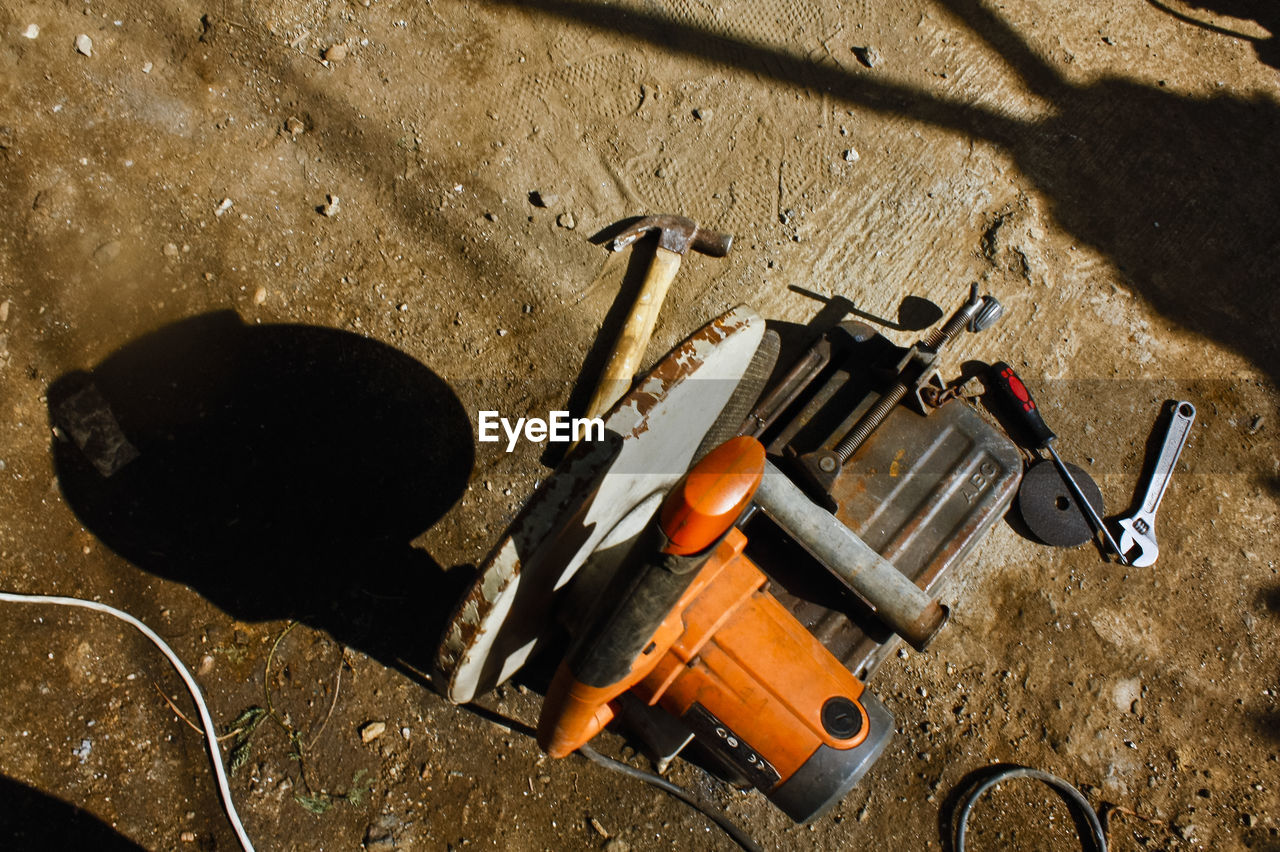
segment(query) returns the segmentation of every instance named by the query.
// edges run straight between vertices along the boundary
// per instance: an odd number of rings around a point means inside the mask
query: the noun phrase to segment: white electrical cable
[[[128,623],[137,629],[162,651],[178,672],[185,683],[198,708],[219,789],[227,815],[245,852],[254,852],[254,848],[241,822],[233,801],[218,745],[216,730],[201,692],[193,677],[172,649],[153,631],[141,621],[123,611],[98,602],[68,597],[33,595],[0,592],[0,601],[13,603],[48,604],[83,608],[108,614]]]

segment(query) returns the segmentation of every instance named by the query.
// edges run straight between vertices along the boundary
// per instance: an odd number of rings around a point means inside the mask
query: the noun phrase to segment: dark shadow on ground
[[[1041,58],[1009,24],[976,0],[945,0],[940,5],[997,51],[1033,92],[1052,102],[1053,112],[1040,120],[1019,120],[993,108],[883,80],[872,69],[815,61],[780,47],[751,43],[682,23],[674,17],[585,0],[493,0],[504,5],[627,36],[642,45],[704,59],[724,69],[736,68],[780,83],[825,92],[850,105],[917,120],[1000,145],[1049,198],[1053,215],[1070,233],[1107,254],[1137,292],[1169,318],[1244,355],[1274,378],[1280,376],[1280,347],[1267,319],[1280,313],[1280,194],[1280,158],[1273,153],[1280,134],[1280,108],[1270,98],[1231,95],[1192,96],[1114,76],[1079,87]]]
[[[144,848],[127,839],[95,816],[70,804],[29,787],[13,779],[0,775],[0,847],[11,852],[48,852],[52,850],[90,849],[102,852],[144,852]]]
[[[48,390],[51,420],[65,437],[53,443],[54,462],[64,497],[87,528],[126,559],[152,574],[187,584],[239,620],[253,621],[297,618],[388,664],[428,669],[437,633],[472,572],[462,567],[448,571],[409,542],[440,519],[463,493],[474,461],[470,421],[450,386],[423,365],[388,346],[350,333],[308,326],[246,325],[231,311],[186,319],[127,344],[92,370],[60,377]]]

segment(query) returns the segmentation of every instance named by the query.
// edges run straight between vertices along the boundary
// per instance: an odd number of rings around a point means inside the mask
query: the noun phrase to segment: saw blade
[[[553,612],[564,588],[594,551],[628,539],[646,526],[667,490],[685,473],[702,439],[720,415],[760,345],[766,323],[751,309],[740,306],[716,319],[685,340],[617,402],[605,418],[606,440],[578,447],[531,498],[481,566],[477,580],[451,619],[436,655],[437,682],[450,700],[461,704],[497,687],[515,673],[553,632]]]
[[[1052,460],[1044,459],[1031,465],[1024,475],[1017,500],[1019,514],[1032,534],[1045,544],[1057,547],[1074,547],[1091,541],[1094,533],[1069,486]],[[1087,473],[1074,464],[1065,463],[1091,505],[1100,517],[1104,516],[1103,498],[1098,486]]]

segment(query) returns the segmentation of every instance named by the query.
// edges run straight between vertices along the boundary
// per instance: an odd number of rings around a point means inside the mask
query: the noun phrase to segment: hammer
[[[611,251],[620,251],[651,231],[657,231],[659,240],[654,259],[643,281],[640,291],[605,367],[586,413],[586,418],[595,418],[607,411],[627,390],[640,366],[653,332],[662,303],[687,251],[691,248],[702,253],[718,257],[726,256],[733,239],[731,235],[702,229],[690,218],[671,215],[658,215],[641,218],[623,231],[610,244]]]

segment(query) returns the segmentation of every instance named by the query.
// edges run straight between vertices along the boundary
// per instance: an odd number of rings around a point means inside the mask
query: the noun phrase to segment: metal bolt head
[[[818,465],[819,469],[826,473],[834,473],[837,467],[837,460],[832,456],[824,456],[819,460]]]
[[[995,324],[1003,316],[1003,305],[995,298],[988,295],[982,297],[982,306],[970,320],[967,326],[968,331],[975,333],[983,331]]]

